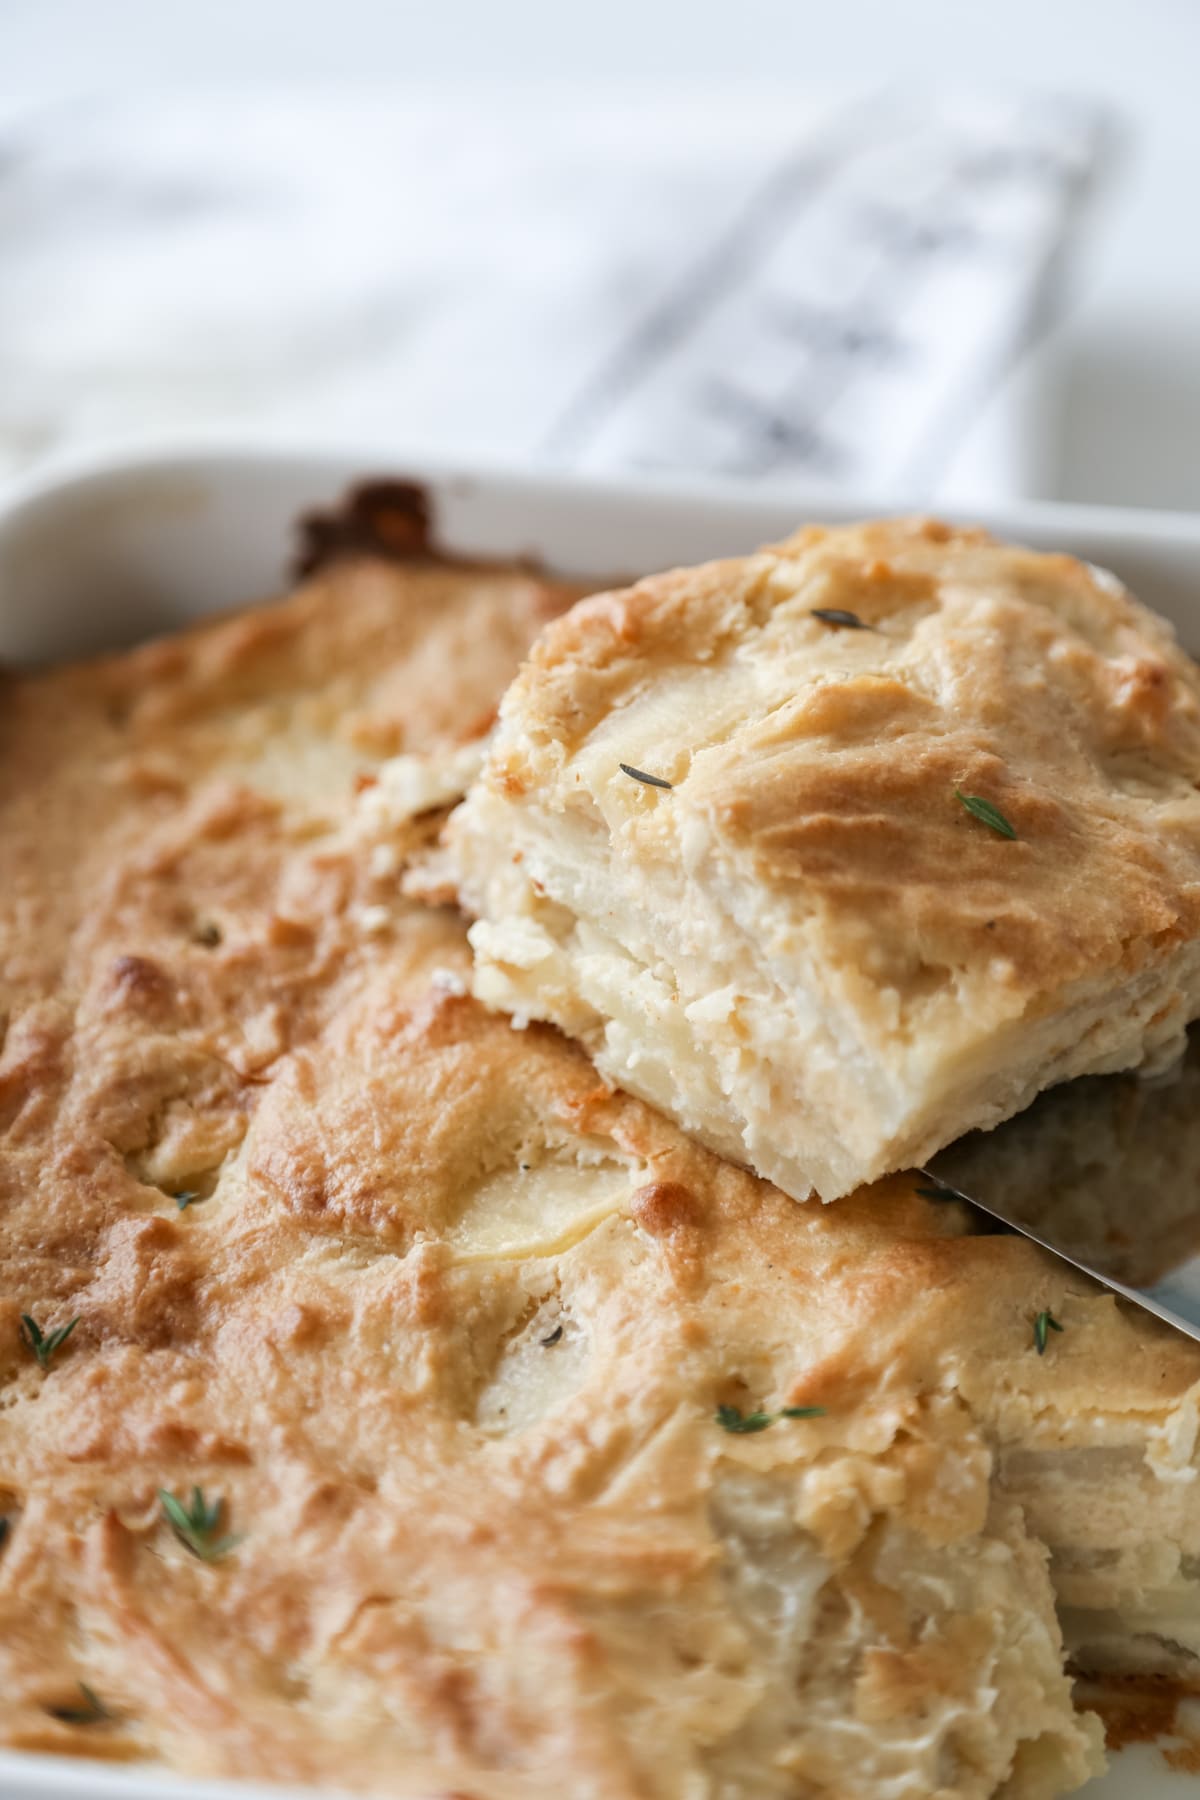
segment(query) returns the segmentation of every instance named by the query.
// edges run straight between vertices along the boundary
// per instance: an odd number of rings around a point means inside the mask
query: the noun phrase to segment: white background
[[[364,79],[409,84],[422,92],[466,82],[523,89],[522,104],[536,106],[539,87],[638,90],[651,107],[658,92],[717,82],[805,92],[898,82],[936,85],[1037,84],[1108,100],[1125,121],[1124,160],[1085,250],[1080,293],[1053,360],[1063,404],[1063,455],[1052,489],[1068,497],[1200,508],[1200,0],[822,0],[463,0],[331,0],[0,0],[0,110],[118,88],[159,90],[188,81]]]

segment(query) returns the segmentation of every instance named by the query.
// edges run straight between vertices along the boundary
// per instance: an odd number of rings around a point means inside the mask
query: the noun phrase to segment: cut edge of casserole
[[[1089,566],[919,520],[814,529],[742,560],[674,571],[581,603],[546,630],[506,697],[481,779],[449,826],[461,897],[472,914],[477,994],[516,1017],[546,1019],[582,1041],[605,1077],[667,1111],[693,1135],[799,1197],[833,1198],[899,1167],[917,1166],[967,1129],[996,1125],[1048,1086],[1076,1075],[1170,1062],[1200,1004],[1200,674],[1162,621]]]

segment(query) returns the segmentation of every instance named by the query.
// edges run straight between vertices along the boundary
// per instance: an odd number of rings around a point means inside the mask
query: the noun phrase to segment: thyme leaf
[[[631,765],[621,762],[618,767],[625,774],[640,783],[659,789],[670,790],[673,784],[663,778],[641,770]]]
[[[159,1489],[158,1495],[164,1514],[180,1542],[203,1562],[214,1563],[234,1548],[242,1539],[236,1535],[219,1535],[226,1504],[221,1497],[207,1503],[200,1487],[194,1485],[190,1503],[185,1506],[170,1492]]]
[[[559,1323],[550,1334],[540,1340],[542,1347],[549,1347],[556,1344],[561,1340],[564,1330],[562,1323]]]
[[[192,1203],[202,1198],[200,1191],[188,1190],[183,1190],[171,1196],[175,1201],[178,1209],[182,1212]]]
[[[999,835],[1010,840],[1015,840],[1018,835],[1011,823],[995,805],[983,797],[965,794],[955,787],[955,795],[969,814]]]
[[[78,1315],[66,1325],[44,1334],[31,1315],[22,1313],[21,1318],[23,1340],[36,1358],[42,1371],[47,1371],[52,1358],[69,1337],[79,1321]]]
[[[830,626],[856,630],[875,631],[876,627],[868,624],[852,611],[833,608],[815,608],[810,610],[813,617]]]
[[[735,1434],[743,1434],[756,1433],[767,1429],[774,1421],[773,1415],[758,1410],[744,1415],[738,1407],[730,1405],[719,1405],[716,1411],[716,1421],[725,1431]]]
[[[83,1726],[111,1722],[114,1716],[107,1706],[102,1702],[91,1687],[80,1681],[78,1687],[83,1699],[83,1705],[49,1706],[45,1709],[51,1717],[65,1724]]]
[[[1053,1316],[1051,1312],[1046,1309],[1037,1314],[1034,1323],[1034,1343],[1039,1356],[1044,1355],[1047,1345],[1049,1329],[1060,1333],[1065,1329]]]
[[[746,1434],[757,1433],[767,1429],[779,1419],[794,1419],[824,1416],[826,1409],[820,1406],[802,1407],[784,1407],[777,1413],[770,1413],[760,1410],[744,1414],[735,1405],[719,1405],[714,1418],[722,1429],[733,1434]]]

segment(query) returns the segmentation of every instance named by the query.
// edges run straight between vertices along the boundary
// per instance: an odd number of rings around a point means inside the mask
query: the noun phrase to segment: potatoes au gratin
[[[286,600],[91,664],[5,681],[0,709],[0,1126],[0,1742],[11,1748],[351,1791],[496,1800],[1035,1800],[1068,1791],[1103,1766],[1103,1734],[1076,1677],[1196,1684],[1200,1671],[1200,1350],[1016,1237],[974,1234],[967,1211],[899,1171],[828,1205],[801,1205],[747,1165],[834,1193],[925,1140],[928,1095],[960,1057],[952,1129],[979,1112],[982,1071],[1003,1067],[1004,1108],[1031,1077],[1172,1042],[1194,969],[1185,860],[1196,800],[1174,778],[1192,753],[1194,684],[1162,630],[1084,571],[906,528],[818,541],[722,572],[673,577],[560,619],[523,671],[465,818],[443,830],[522,656],[577,592],[525,571],[356,552],[328,563]],[[1079,780],[1104,731],[1111,792],[1084,795],[1113,844],[1089,851],[1071,806],[1001,768],[1010,677],[1033,713],[1030,668],[1013,669],[1006,621],[1024,606],[1058,660],[1071,696],[1053,766]],[[769,1043],[749,1008],[738,1055],[710,1047],[739,1017],[682,992],[685,933],[712,996],[789,939],[779,888],[794,865],[818,883],[803,989]],[[930,1020],[951,1017],[936,959],[903,962],[905,930],[983,931],[995,916],[994,970],[965,969],[958,995],[1001,993],[898,1065],[893,977]],[[814,1022],[885,883],[898,889],[878,964]],[[774,1079],[789,1081],[815,1039],[824,1042],[812,1096],[767,1155]],[[1056,957],[1059,997],[1017,1070],[1008,1018]],[[523,1026],[480,1002],[447,838],[468,843],[467,897],[481,915],[481,987]],[[906,767],[905,721],[940,718],[955,685],[961,711],[915,773]],[[929,641],[936,607],[957,607],[985,646],[975,664]],[[1049,845],[1069,864],[1080,943],[1050,905]],[[996,697],[995,748],[966,744],[971,691]],[[815,773],[818,734],[854,734],[842,775]],[[826,821],[809,835],[781,812],[784,775]],[[963,808],[952,789],[989,798],[1018,833],[1011,841]],[[1098,907],[1123,954],[1086,955]],[[869,631],[790,616],[813,606],[858,616]],[[805,667],[823,675],[804,700],[780,698]],[[883,824],[864,823],[869,784],[884,782]],[[911,794],[920,813],[906,845],[895,821]],[[651,982],[679,984],[676,1022]]]

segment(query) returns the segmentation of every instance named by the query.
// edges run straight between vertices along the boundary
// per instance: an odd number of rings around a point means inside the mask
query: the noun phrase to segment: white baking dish
[[[349,455],[227,454],[210,448],[62,466],[0,497],[0,663],[30,664],[109,647],[275,591],[284,579],[298,515],[328,505],[359,477],[383,473],[415,475],[431,496],[438,542],[450,550],[480,554],[532,557],[565,573],[611,577],[742,550],[788,531],[806,515],[803,502],[783,491],[655,482],[583,483],[567,478],[467,470],[398,456],[388,471]],[[1200,517],[1027,504],[984,517],[997,531],[1045,547],[1069,550],[1113,570],[1144,599],[1174,620],[1186,644],[1200,651]],[[216,1782],[199,1784],[81,1762],[0,1752],[0,1800],[262,1800],[283,1792]],[[1153,1749],[1137,1748],[1119,1755],[1107,1777],[1087,1787],[1087,1800],[1199,1800],[1200,1777],[1171,1773]],[[813,517],[862,516],[871,505],[836,508],[822,501]]]
[[[296,518],[312,506],[329,506],[356,478],[413,470],[432,495],[439,540],[448,548],[472,553],[534,557],[565,573],[608,578],[744,550],[788,531],[806,516],[827,519],[862,517],[874,510],[869,501],[839,506],[822,499],[810,512],[789,488],[649,481],[582,481],[561,475],[519,475],[397,457],[388,471],[350,455],[225,453],[205,449],[55,465],[51,472],[0,493],[0,659],[10,665],[73,656],[131,640],[276,590],[285,576]],[[1200,651],[1200,516],[1029,503],[971,516],[1006,535],[1048,548],[1064,548],[1117,571],[1142,598],[1173,619],[1189,646]]]

